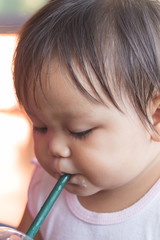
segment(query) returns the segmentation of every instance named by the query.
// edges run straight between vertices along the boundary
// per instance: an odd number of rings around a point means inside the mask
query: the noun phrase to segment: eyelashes
[[[92,129],[88,129],[88,130],[77,132],[69,131],[69,134],[75,139],[81,139],[79,140],[84,139],[94,130]],[[47,127],[39,127],[33,126],[33,132],[40,134],[46,134],[48,130]]]
[[[91,133],[93,129],[89,129],[84,131],[78,132],[70,132],[70,134],[73,138],[78,139],[84,139],[85,138]]]

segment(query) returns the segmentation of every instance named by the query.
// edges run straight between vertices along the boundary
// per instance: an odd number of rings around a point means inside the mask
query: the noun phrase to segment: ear
[[[160,142],[160,95],[159,95],[155,98],[154,98],[151,104],[150,111],[150,119],[154,129],[156,129],[154,130],[156,131],[152,130],[151,136],[154,141],[156,141]]]

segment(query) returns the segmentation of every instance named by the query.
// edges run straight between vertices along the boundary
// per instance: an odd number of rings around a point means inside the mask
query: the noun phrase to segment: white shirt
[[[41,227],[40,231],[44,240],[116,240],[160,240],[160,181],[159,179],[146,195],[133,205],[121,211],[112,213],[98,213],[90,211],[81,206],[76,196],[76,195],[70,193],[65,190],[63,190]],[[56,183],[56,180],[47,173],[38,165],[32,179],[29,190],[29,194],[28,205],[33,218],[35,217],[41,207]]]

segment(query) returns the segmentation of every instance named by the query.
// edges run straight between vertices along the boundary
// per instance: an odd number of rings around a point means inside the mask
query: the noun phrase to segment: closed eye
[[[45,127],[39,127],[33,126],[33,131],[39,133],[43,134],[47,132],[47,128]]]
[[[77,139],[83,139],[87,137],[91,132],[93,129],[89,129],[84,131],[78,132],[74,132],[70,131],[71,136]]]

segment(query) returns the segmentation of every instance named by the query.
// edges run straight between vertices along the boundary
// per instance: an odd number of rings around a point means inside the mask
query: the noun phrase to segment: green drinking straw
[[[63,189],[65,185],[69,179],[71,175],[69,174],[63,174],[59,179],[53,189],[49,195],[47,199],[41,208],[33,222],[27,232],[26,235],[30,237],[30,238],[34,238],[34,237],[38,231],[42,224],[52,207],[55,202]]]

